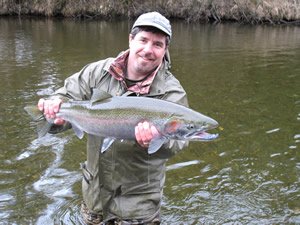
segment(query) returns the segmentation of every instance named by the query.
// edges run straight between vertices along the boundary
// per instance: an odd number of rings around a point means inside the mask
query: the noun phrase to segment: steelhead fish
[[[69,100],[68,102],[62,103],[59,112],[55,115],[70,123],[75,133],[80,139],[84,137],[84,132],[93,135],[105,137],[102,147],[101,152],[105,152],[116,139],[135,139],[135,126],[141,121],[149,121],[150,125],[155,125],[160,134],[153,137],[149,145],[148,152],[150,154],[155,153],[164,143],[167,139],[193,141],[206,141],[215,140],[219,134],[209,134],[204,131],[218,127],[218,123],[213,119],[184,106],[170,102],[153,98],[141,97],[114,97],[107,93],[94,88],[91,100],[87,101],[81,101]],[[41,111],[38,110],[38,106],[26,106],[24,109],[34,118],[36,122],[42,122],[43,124],[38,131],[38,137],[42,137],[46,135],[53,124],[54,119],[46,119]]]

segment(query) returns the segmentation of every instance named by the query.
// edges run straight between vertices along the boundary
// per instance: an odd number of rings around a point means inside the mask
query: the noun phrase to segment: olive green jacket
[[[136,141],[130,140],[116,140],[106,152],[100,154],[103,138],[87,134],[87,160],[83,166],[83,174],[84,178],[82,183],[83,199],[90,210],[95,213],[103,215],[105,221],[115,218],[126,220],[147,218],[160,210],[163,186],[165,181],[165,171],[167,159],[175,155],[181,151],[187,146],[187,142],[177,141],[169,141],[164,144],[160,150],[153,154],[148,154],[146,148],[142,148]],[[127,96],[135,93],[125,90],[124,85],[113,77],[109,72],[109,67],[115,58],[108,58],[108,59],[92,63],[86,66],[79,72],[66,79],[63,87],[56,91],[53,97],[62,96],[78,100],[87,100],[91,98],[93,87],[107,92],[114,96]],[[169,71],[169,61],[164,58],[164,62],[160,68],[151,86],[149,93],[143,96],[162,99],[183,105],[188,106],[186,94],[179,82]],[[66,125],[55,132],[60,132],[66,129],[70,125]]]

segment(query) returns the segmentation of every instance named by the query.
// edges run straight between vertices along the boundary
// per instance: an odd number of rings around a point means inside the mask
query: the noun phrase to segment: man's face
[[[129,46],[130,50],[128,62],[128,71],[133,72],[136,79],[141,78],[147,75],[157,67],[161,63],[164,56],[167,48],[166,43],[166,36],[162,34],[155,34],[150,32],[142,31],[137,34],[134,38],[130,35],[129,40]],[[129,75],[128,73],[129,77],[134,78]]]

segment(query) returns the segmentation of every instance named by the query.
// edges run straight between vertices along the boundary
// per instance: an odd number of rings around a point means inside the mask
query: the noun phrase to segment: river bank
[[[99,18],[103,19],[126,18],[134,18],[146,11],[158,11],[170,18],[183,19],[189,22],[194,22],[203,21],[210,22],[237,21],[243,23],[268,23],[275,24],[279,23],[300,24],[300,0],[232,0],[187,0],[183,1],[179,0],[149,0],[145,1],[141,0],[114,0],[116,1],[104,0],[100,1],[96,0],[25,0],[2,0],[0,3],[0,15],[3,16],[9,15],[28,16],[26,15],[35,16],[56,17],[60,16],[70,18],[83,18],[94,19]]]

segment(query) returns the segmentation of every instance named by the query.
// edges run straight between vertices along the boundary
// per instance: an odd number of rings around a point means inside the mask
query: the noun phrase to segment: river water
[[[220,126],[216,131],[221,137],[215,142],[191,143],[188,149],[168,161],[167,174],[163,200],[163,224],[300,224],[300,144],[300,27],[292,26],[277,26],[226,24],[188,24],[176,21],[172,22],[174,34],[170,49],[173,74],[180,80],[188,94],[190,107],[219,121]],[[128,31],[133,23],[126,21],[113,22],[34,19],[0,18],[0,92],[1,96],[0,123],[0,224],[81,224],[80,212],[81,192],[81,176],[80,163],[85,160],[85,139],[79,140],[71,130],[59,135],[50,135],[38,140],[35,131],[35,126],[24,110],[24,106],[37,103],[39,98],[50,94],[63,84],[65,78],[81,69],[85,64],[115,55],[128,48]]]

